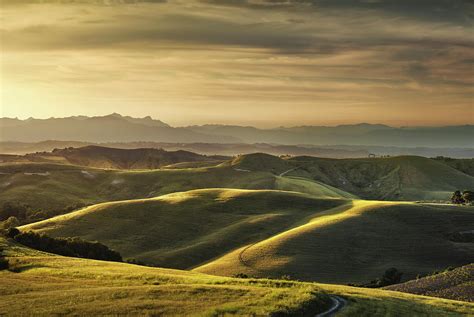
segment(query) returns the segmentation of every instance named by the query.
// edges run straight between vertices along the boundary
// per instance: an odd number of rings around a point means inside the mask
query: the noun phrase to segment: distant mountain
[[[175,142],[235,142],[239,139],[231,136],[224,136],[208,135],[190,130],[185,128],[175,128],[171,127],[159,120],[154,120],[150,117],[140,118],[125,117],[115,113],[107,116],[89,117],[80,116],[63,118],[35,119],[32,118],[24,120],[5,118],[0,118],[0,139],[3,141],[12,141],[35,142],[48,140],[71,141],[104,142],[158,141]]]
[[[171,127],[159,120],[155,120],[150,117],[140,118],[134,118],[114,113],[106,116],[92,117],[81,116],[62,118],[38,119],[32,118],[25,120],[6,118],[0,118],[0,141],[9,141],[34,142],[49,140],[99,142],[132,142],[145,141],[149,142],[208,143],[257,143],[299,145],[324,145],[337,144],[341,145],[378,146],[393,147],[474,148],[474,125],[438,127],[407,127],[397,128],[379,124],[370,124],[364,123],[352,125],[342,125],[333,127],[317,126],[284,127],[269,129],[261,129],[247,126],[209,125],[182,127]]]
[[[407,127],[397,128],[384,125],[363,123],[354,125],[342,125],[334,127],[314,126],[306,126],[286,128],[266,129],[259,129],[251,127],[216,125],[192,126],[188,128],[194,131],[211,135],[230,136],[235,136],[245,143],[273,143],[295,145],[295,144],[322,145],[337,144],[375,146],[422,147],[457,147],[470,148],[474,147],[474,125],[438,127]]]

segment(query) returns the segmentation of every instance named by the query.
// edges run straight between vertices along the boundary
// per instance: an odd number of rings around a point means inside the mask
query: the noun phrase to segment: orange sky
[[[66,3],[54,1],[14,0],[1,8],[1,101],[0,116],[27,118],[31,116],[40,118],[76,115],[101,115],[113,112],[140,117],[150,115],[173,125],[216,123],[251,125],[266,127],[300,125],[330,125],[365,122],[395,125],[444,125],[474,123],[473,86],[474,41],[471,16],[467,13],[473,8],[468,1],[449,2],[436,0],[425,7],[406,0],[369,2],[365,1],[283,1],[256,0],[252,1],[139,1],[70,1]]]

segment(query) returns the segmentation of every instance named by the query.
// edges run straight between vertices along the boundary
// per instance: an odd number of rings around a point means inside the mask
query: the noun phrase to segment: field
[[[229,276],[240,273],[261,277],[278,277],[286,275],[302,280],[335,283],[364,283],[380,276],[387,268],[394,267],[404,272],[404,281],[416,276],[451,266],[459,266],[474,262],[474,246],[470,243],[457,243],[449,240],[449,233],[469,230],[474,219],[474,207],[446,205],[319,198],[294,192],[259,190],[207,189],[170,194],[154,198],[99,204],[72,213],[22,227],[21,230],[33,230],[60,237],[78,236],[88,240],[97,240],[117,250],[124,256],[162,267],[189,269],[211,274]]]
[[[472,230],[474,206],[456,206],[446,203],[453,191],[474,188],[474,178],[439,161],[418,157],[399,157],[375,159],[323,159],[308,157],[282,158],[259,153],[240,156],[226,161],[182,162],[153,170],[128,170],[95,168],[70,164],[30,162],[8,162],[0,164],[0,202],[29,206],[20,230],[33,230],[54,237],[76,237],[100,242],[121,253],[123,258],[142,262],[150,267],[127,264],[68,258],[40,253],[2,240],[2,244],[15,272],[0,271],[1,289],[11,305],[0,303],[0,313],[14,314],[17,302],[26,302],[42,314],[68,313],[75,314],[143,314],[219,316],[227,314],[250,315],[311,315],[329,308],[334,294],[349,300],[339,316],[395,316],[415,314],[421,316],[455,316],[472,310],[472,304],[375,289],[365,289],[345,286],[349,284],[364,284],[381,277],[388,268],[394,267],[403,273],[402,282],[450,267],[462,267],[474,262],[474,243],[452,241],[454,233]],[[463,300],[469,299],[472,284],[459,282],[458,296],[447,296],[454,288],[417,292],[408,281],[396,290]],[[249,276],[236,279],[231,276]]]
[[[337,316],[395,316],[413,314],[420,316],[459,316],[466,315],[474,309],[474,305],[464,302],[446,300],[388,291],[363,289],[344,286],[261,279],[240,279],[211,276],[194,272],[144,267],[135,265],[62,257],[31,250],[0,238],[0,248],[9,260],[15,272],[0,271],[0,313],[11,316],[22,315],[48,315],[61,314],[84,315],[162,315],[166,316],[185,315],[190,316],[255,315],[287,316],[285,315],[312,316],[327,309],[330,294],[346,297],[348,304]]]
[[[287,160],[264,154],[252,154],[239,157],[211,167],[218,162],[190,163],[180,163],[168,169],[131,171],[99,169],[80,166],[44,163],[0,163],[0,201],[5,202],[20,202],[28,205],[36,212],[46,213],[46,216],[36,218],[44,219],[52,215],[63,213],[65,209],[77,203],[90,204],[111,201],[154,197],[169,193],[208,188],[268,189],[294,191],[305,193],[322,198],[357,198],[375,200],[420,201],[448,201],[454,191],[474,188],[474,177],[463,173],[438,161],[419,157],[400,157],[377,159],[322,159],[306,157],[295,157]]]

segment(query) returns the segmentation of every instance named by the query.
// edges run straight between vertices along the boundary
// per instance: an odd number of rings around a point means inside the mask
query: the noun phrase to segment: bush
[[[0,228],[3,229],[8,229],[19,226],[20,224],[19,220],[16,217],[12,216],[6,220],[0,223]]]
[[[9,262],[8,260],[4,258],[0,258],[0,272],[1,270],[5,270],[9,269]]]
[[[38,250],[52,253],[67,256],[100,260],[123,262],[121,255],[117,252],[110,249],[106,246],[98,242],[91,242],[83,240],[79,238],[53,238],[43,234],[38,234],[34,232],[12,232],[14,240],[24,245]],[[19,229],[13,229],[17,231]]]
[[[131,264],[143,266],[147,266],[146,265],[145,263],[138,260],[134,258],[129,258],[125,260],[126,263]]]
[[[354,286],[372,288],[378,288],[387,286],[400,283],[403,273],[399,271],[395,268],[391,268],[387,270],[386,270],[382,277],[371,281],[370,283],[358,285],[356,284],[349,284],[349,286]]]
[[[16,235],[20,234],[20,232],[17,228],[13,227],[14,228],[9,228],[7,231],[6,236],[10,238],[14,238]]]
[[[234,274],[233,277],[236,278],[249,278],[249,276],[247,274],[243,273],[236,273],[238,274]]]

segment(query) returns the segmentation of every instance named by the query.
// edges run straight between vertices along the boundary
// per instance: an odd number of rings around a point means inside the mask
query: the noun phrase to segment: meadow
[[[339,312],[337,316],[396,316],[405,315],[428,316],[459,316],[468,315],[474,308],[474,304],[389,291],[357,288],[346,286],[310,283],[283,280],[218,277],[194,272],[146,267],[129,264],[63,257],[28,249],[5,239],[0,239],[0,248],[4,256],[10,261],[13,272],[6,270],[0,271],[0,313],[10,316],[67,314],[74,315],[107,315],[222,316],[227,315],[252,316],[312,316],[327,309],[330,305],[330,296],[343,296],[348,302],[347,306]]]

